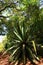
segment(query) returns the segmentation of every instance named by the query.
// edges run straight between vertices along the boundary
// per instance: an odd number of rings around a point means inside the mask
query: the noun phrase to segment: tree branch
[[[0,15],[0,18],[4,17],[2,18],[8,18],[8,16],[4,16]]]
[[[9,18],[11,16],[13,15],[7,16],[0,15],[0,18]]]
[[[0,8],[0,12],[4,11],[6,8],[14,8],[14,6],[16,10],[21,11],[15,7],[16,5],[16,3],[8,3],[8,5],[7,5],[1,9]],[[7,4],[6,2],[5,4]]]
[[[7,8],[10,7],[11,4],[7,5],[0,10],[0,12],[1,12]]]

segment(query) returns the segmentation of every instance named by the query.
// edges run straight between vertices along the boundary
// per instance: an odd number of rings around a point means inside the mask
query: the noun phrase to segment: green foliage
[[[5,4],[3,4],[3,7],[1,2],[0,10],[1,14],[0,12],[1,15],[0,18],[1,16],[0,21],[1,21],[0,24],[1,25],[0,28],[1,28],[0,31],[1,29],[3,32],[4,28],[3,31],[1,26],[3,25],[2,24],[4,25],[4,23],[7,31],[7,35],[6,33],[8,41],[7,42],[5,46],[6,50],[3,54],[3,55],[7,53],[8,52],[11,54],[9,59],[11,59],[8,61],[15,61],[13,62],[19,61],[20,63],[21,59],[25,65],[27,58],[31,60],[31,62],[35,62],[35,60],[39,60],[38,53],[39,55],[38,51],[39,53],[38,48],[40,49],[41,48],[42,50],[43,44],[43,40],[42,42],[43,34],[43,21],[42,23],[43,19],[43,14],[42,16],[43,12],[43,9],[41,9],[39,8],[39,4],[38,0],[16,0],[18,1],[11,0],[13,1],[7,0],[3,0],[5,1]],[[7,2],[11,1],[10,2],[10,3]],[[4,12],[4,16],[3,14]],[[7,13],[9,14],[6,14]]]
[[[29,34],[29,27],[26,24],[25,22],[19,23],[19,22],[14,22],[15,24],[14,24],[14,28],[13,31],[11,31],[9,30],[10,33],[7,34],[9,42],[8,41],[6,47],[7,50],[3,53],[3,56],[7,52],[9,51],[12,54],[10,55],[10,61],[13,58],[14,62],[16,62],[16,61],[21,59],[23,61],[24,64],[26,63],[26,59],[30,57],[30,59],[32,62],[34,62],[34,59],[40,60],[39,59],[37,59],[37,50],[36,50],[36,44],[34,43],[34,41],[32,41],[32,38],[31,35]],[[11,33],[11,32],[13,32]],[[12,33],[14,33],[12,34]]]

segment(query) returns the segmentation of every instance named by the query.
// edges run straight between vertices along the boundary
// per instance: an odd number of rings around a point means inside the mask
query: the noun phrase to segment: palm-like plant
[[[41,24],[41,25],[40,27],[39,25],[38,22],[39,24],[39,19],[42,21],[43,21],[42,15],[41,14],[39,15],[40,11],[38,5],[37,6],[37,1],[35,0],[30,1],[32,0],[28,1],[30,0],[19,0],[21,1],[17,1],[15,4],[15,6],[13,2],[12,1],[12,5],[9,5],[10,4],[9,2],[5,1],[6,3],[4,5],[4,8],[5,9],[1,8],[0,12],[4,10],[5,10],[6,11],[7,10],[12,12],[15,14],[10,13],[13,15],[11,17],[7,17],[9,18],[9,20],[8,22],[6,17],[0,16],[0,17],[4,17],[2,18],[1,18],[0,22],[1,26],[3,24],[5,24],[3,27],[5,26],[7,30],[8,31],[4,30],[7,32],[7,36],[8,40],[6,45],[5,48],[7,49],[3,54],[3,55],[9,51],[11,53],[10,57],[10,61],[11,59],[14,60],[15,63],[18,59],[19,61],[22,60],[24,64],[26,63],[26,59],[29,58],[33,63],[35,59],[39,60],[39,58],[37,56],[37,49],[40,45],[35,43],[34,40],[35,38],[36,41],[37,35],[38,37],[37,33],[40,34],[38,33],[39,31],[41,29],[43,34],[43,28],[42,26],[42,29],[41,27],[42,25],[43,27],[43,24],[42,22]],[[2,30],[2,27],[0,27],[1,35],[2,33],[2,32],[4,28]],[[27,24],[26,21],[27,22],[29,22],[28,26]],[[34,25],[32,25],[31,27],[31,23],[32,24]],[[19,22],[23,21],[22,22],[22,23]],[[38,28],[39,28],[41,28],[39,30]],[[5,6],[6,5],[7,5],[9,6]],[[14,15],[14,19],[13,17]],[[32,38],[34,37],[34,39]],[[41,15],[41,18],[40,16]],[[33,23],[36,23],[34,24]]]
[[[10,61],[11,59],[14,60],[15,63],[18,59],[19,61],[22,60],[24,64],[25,65],[27,58],[29,58],[33,63],[35,59],[39,60],[39,57],[38,59],[37,54],[36,45],[32,39],[31,35],[29,33],[30,29],[29,28],[25,23],[26,22],[22,22],[21,25],[19,22],[15,22],[14,28],[15,29],[9,30],[8,39],[10,39],[9,44],[7,42],[6,48],[8,49],[2,54],[4,54],[9,51],[11,53],[10,57]],[[11,34],[10,35],[10,33],[11,33]]]

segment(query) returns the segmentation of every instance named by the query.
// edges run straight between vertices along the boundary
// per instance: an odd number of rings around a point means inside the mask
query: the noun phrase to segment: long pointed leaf
[[[34,59],[33,53],[32,52],[30,48],[26,47],[26,48],[30,54],[31,58]]]
[[[14,52],[9,56],[12,57],[20,48],[19,46],[18,48],[14,50]]]
[[[22,39],[14,30],[14,34],[18,37],[18,39],[22,41]]]
[[[36,45],[34,41],[32,41],[35,53],[37,54],[36,47]]]
[[[20,41],[18,40],[14,40],[15,42],[19,42],[20,44]]]
[[[2,54],[4,55],[5,54],[10,50],[14,48],[14,46],[13,46],[9,48]]]

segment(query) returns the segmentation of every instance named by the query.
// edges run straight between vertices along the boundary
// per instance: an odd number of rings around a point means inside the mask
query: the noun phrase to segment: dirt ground
[[[18,63],[14,64],[13,62],[9,63],[8,58],[9,60],[9,54],[7,54],[3,56],[2,55],[1,53],[0,55],[0,65],[16,65]],[[37,65],[43,65],[43,57],[42,59],[41,57],[40,62],[35,61],[37,62],[35,62],[36,64]],[[32,63],[28,60],[26,64],[27,65],[32,65],[34,64],[30,64]],[[18,64],[21,65],[23,65],[23,63]]]

